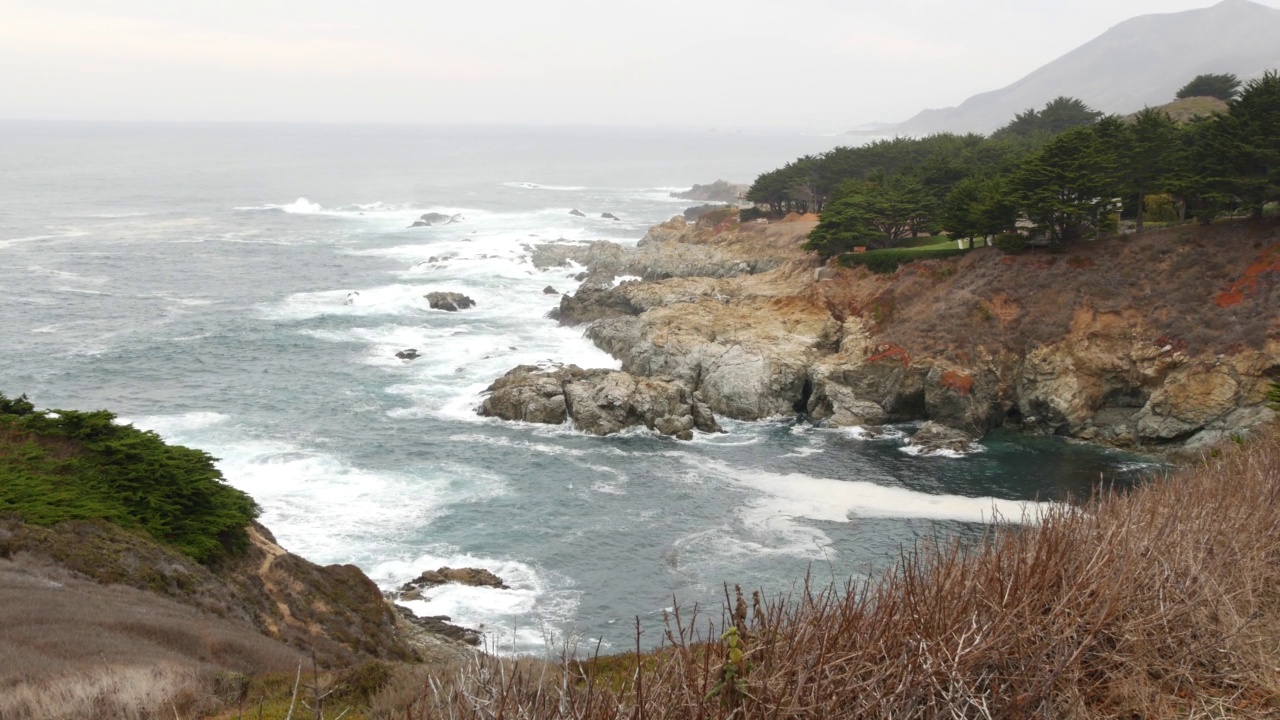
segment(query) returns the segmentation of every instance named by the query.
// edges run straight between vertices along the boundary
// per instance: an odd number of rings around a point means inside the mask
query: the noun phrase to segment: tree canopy
[[[768,205],[772,213],[816,211],[822,214],[808,247],[827,257],[858,247],[889,248],[916,234],[945,232],[955,238],[991,238],[1021,231],[1056,247],[1113,228],[1119,218],[1132,218],[1141,231],[1148,198],[1159,195],[1162,217],[1191,217],[1207,222],[1225,211],[1246,210],[1261,217],[1268,203],[1280,201],[1280,74],[1270,72],[1246,84],[1241,93],[1227,104],[1227,111],[1180,125],[1161,109],[1146,109],[1126,120],[1101,115],[1077,99],[1060,97],[1040,111],[1027,110],[991,136],[940,134],[918,139],[896,138],[804,157],[758,177],[747,198]]]
[[[1234,99],[1238,94],[1241,88],[1241,82],[1235,74],[1200,74],[1180,89],[1176,95],[1176,99],[1184,99],[1192,97],[1213,97],[1226,101]]]

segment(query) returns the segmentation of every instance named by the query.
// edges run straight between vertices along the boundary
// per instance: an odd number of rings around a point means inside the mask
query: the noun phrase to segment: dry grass
[[[826,304],[844,316],[858,316],[875,321],[880,340],[900,345],[915,355],[974,354],[980,347],[992,352],[1024,353],[1037,346],[1059,342],[1071,331],[1073,320],[1083,308],[1137,318],[1130,323],[1196,356],[1259,347],[1278,332],[1272,323],[1280,303],[1280,283],[1275,272],[1259,273],[1236,303],[1220,304],[1221,295],[1235,287],[1266,251],[1280,243],[1280,222],[1224,221],[1209,227],[1187,225],[1078,243],[1060,255],[1038,250],[1010,256],[985,248],[957,259],[926,261],[906,266],[890,279],[862,274],[823,288]],[[882,317],[885,307],[893,309],[891,317]]]
[[[676,614],[669,618],[664,648],[649,654],[564,662],[558,667],[480,657],[448,683],[436,679],[419,688],[417,698],[379,716],[401,718],[574,718],[585,720],[624,718],[1155,718],[1276,717],[1280,708],[1280,431],[1271,429],[1244,448],[1228,447],[1202,464],[1126,494],[1100,497],[1080,507],[1052,509],[1036,527],[998,526],[978,545],[934,544],[906,553],[896,568],[875,582],[770,602],[733,601],[721,623]]]
[[[293,669],[301,658],[297,652],[262,635],[250,626],[208,615],[165,598],[132,588],[100,585],[56,565],[21,553],[0,561],[0,718],[11,720],[58,718],[106,718],[197,717],[233,700],[226,696],[225,678]]]

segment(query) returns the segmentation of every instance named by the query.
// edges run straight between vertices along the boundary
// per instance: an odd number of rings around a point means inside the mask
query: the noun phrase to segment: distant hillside
[[[1019,112],[1040,106],[1061,95],[1080,98],[1096,109],[1107,113],[1128,114],[1144,107],[1167,104],[1182,85],[1201,73],[1233,73],[1248,80],[1268,69],[1280,68],[1280,10],[1245,0],[1226,0],[1209,8],[1175,13],[1140,16],[1119,24],[1097,38],[1002,89],[973,96],[956,108],[926,110],[892,129],[903,135],[920,135],[943,131],[988,133],[1002,126]]]

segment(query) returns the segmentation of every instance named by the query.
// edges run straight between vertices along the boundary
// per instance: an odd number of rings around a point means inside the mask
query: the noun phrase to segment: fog
[[[340,0],[207,1],[137,0],[0,0],[0,119],[366,122],[461,124],[577,124],[740,128],[782,127],[837,131],[874,121],[900,121],[927,107],[952,105],[975,93],[1001,87],[1134,15],[1204,7],[1209,0],[992,0],[987,2],[795,0],[783,3],[754,0],[655,0],[643,4],[572,0],[537,2],[370,0],[358,4]]]

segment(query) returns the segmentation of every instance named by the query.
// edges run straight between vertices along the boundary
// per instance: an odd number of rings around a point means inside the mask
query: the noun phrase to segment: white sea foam
[[[821,530],[809,525],[805,521],[848,522],[855,518],[914,518],[982,523],[997,521],[1035,522],[1050,504],[1004,500],[992,497],[971,497],[931,494],[875,482],[828,479],[799,474],[781,474],[752,469],[735,468],[723,463],[685,459],[704,471],[756,495],[738,510],[738,517],[747,531],[748,539],[762,547],[761,552],[787,554],[816,559],[831,541]]]
[[[320,563],[367,561],[397,547],[396,538],[415,533],[448,511],[455,503],[483,501],[509,492],[506,479],[492,472],[451,464],[392,472],[370,470],[354,466],[338,457],[285,441],[247,437],[223,413],[193,412],[180,415],[154,416],[119,420],[156,432],[169,441],[203,449],[218,458],[217,466],[230,484],[251,494],[264,510],[262,519],[287,549]]]
[[[321,212],[323,209],[321,205],[309,201],[304,197],[300,197],[296,200],[281,207],[284,212],[295,214],[313,214]]]
[[[528,653],[543,650],[552,628],[562,627],[572,619],[581,594],[573,589],[568,579],[540,571],[527,563],[449,551],[443,547],[439,553],[423,554],[410,559],[390,560],[377,564],[370,572],[371,578],[387,589],[395,588],[425,571],[445,567],[470,567],[486,569],[503,579],[508,589],[447,584],[424,590],[422,600],[398,600],[420,616],[449,616],[453,623],[483,631],[488,648],[500,652]]]
[[[530,182],[506,182],[502,184],[507,187],[536,190],[569,191],[578,191],[585,190],[588,188],[581,186],[568,186],[546,185]]]
[[[38,235],[4,239],[0,239],[0,249],[2,249],[26,243],[35,242],[46,240],[62,240],[85,236],[89,234],[87,231],[73,230],[68,230],[63,232],[58,233]]]
[[[963,458],[969,455],[985,452],[985,447],[978,443],[969,443],[964,451],[959,451],[948,448],[932,448],[915,445],[905,445],[899,448],[900,452],[916,457],[941,457],[953,459]]]

